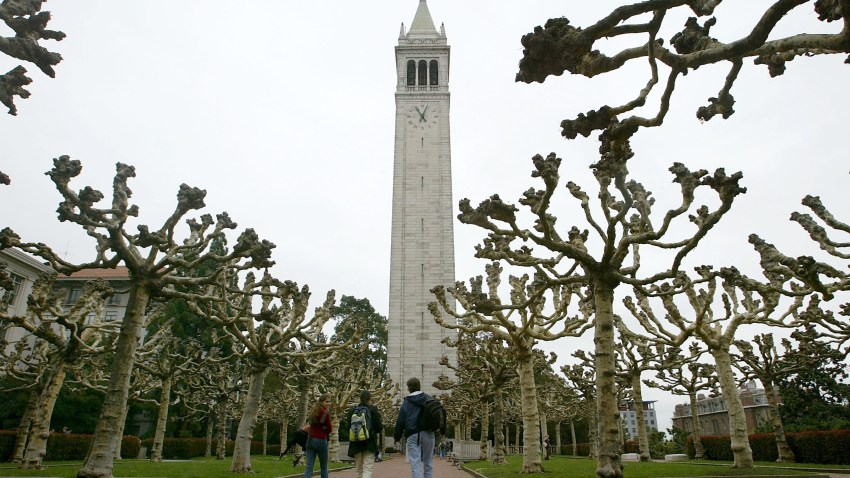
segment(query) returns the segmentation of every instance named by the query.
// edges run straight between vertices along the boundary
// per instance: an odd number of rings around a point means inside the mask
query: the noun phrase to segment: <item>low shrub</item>
[[[206,438],[164,438],[162,455],[163,459],[189,459],[204,456],[206,448]],[[250,454],[255,455],[262,454],[263,447],[261,441],[251,441]],[[141,446],[147,447],[147,455],[149,458],[153,444],[153,439],[149,438],[141,441]],[[234,445],[233,440],[227,440],[225,446],[226,454],[232,457]],[[280,445],[271,445],[267,447],[267,454],[279,454]],[[211,451],[214,456],[218,445],[217,440],[213,439],[211,447]]]
[[[43,461],[54,461],[83,460],[87,455],[93,439],[93,435],[85,434],[73,434],[53,433],[48,437],[46,454]],[[11,458],[13,452],[17,432],[13,430],[0,430],[0,461],[5,462]],[[137,436],[123,436],[121,447],[121,456],[127,458],[134,458],[138,456],[141,444]]]
[[[786,440],[795,456],[795,460],[800,463],[831,464],[850,464],[850,430],[825,430],[790,433],[786,433]],[[730,436],[702,436],[701,441],[705,451],[705,460],[733,461]],[[749,435],[750,446],[753,451],[753,460],[758,461],[775,461],[778,457],[774,434],[761,434]],[[692,437],[688,437],[686,452],[692,459],[695,455]]]

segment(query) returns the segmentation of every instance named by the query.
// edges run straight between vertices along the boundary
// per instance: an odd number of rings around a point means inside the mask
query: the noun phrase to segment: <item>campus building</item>
[[[705,435],[728,435],[730,431],[728,409],[725,400],[722,396],[707,397],[703,394],[699,394],[697,404],[701,433]],[[767,397],[764,389],[757,387],[756,382],[751,380],[739,390],[740,397],[745,413],[748,433],[753,433],[755,429],[770,422]],[[693,430],[690,403],[676,405],[674,410],[673,425],[678,428],[689,432]]]
[[[620,403],[619,410],[621,421],[627,439],[637,439],[638,435],[637,424],[637,415],[634,401],[625,401]],[[655,401],[643,401],[642,407],[644,422],[649,432],[658,432],[658,425],[654,405]]]

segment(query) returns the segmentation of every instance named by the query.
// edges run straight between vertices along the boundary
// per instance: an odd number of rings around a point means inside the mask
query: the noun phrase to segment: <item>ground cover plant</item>
[[[731,462],[724,462],[720,467],[718,462],[699,462],[677,463],[655,462],[625,462],[624,467],[624,474],[630,478],[699,477],[710,476],[714,477],[727,476],[784,476],[793,475],[805,476],[822,475],[814,472],[776,467],[774,463],[757,463],[755,468],[731,468]],[[576,478],[591,478],[596,476],[596,460],[569,458],[556,456],[544,463],[544,475],[557,476],[568,476]],[[465,464],[466,467],[479,473],[487,478],[503,478],[521,476],[522,456],[512,455],[507,457],[508,464],[504,466],[494,465],[488,461],[476,461]]]
[[[134,477],[215,478],[232,478],[233,474],[230,470],[230,461],[211,458],[201,458],[185,461],[177,461],[151,462],[147,460],[115,460],[114,475],[118,477]],[[282,460],[278,461],[276,456],[267,456],[255,455],[251,457],[255,478],[267,478],[298,475],[303,473],[304,467],[293,467],[291,457],[286,457]],[[65,478],[74,478],[82,463],[83,462],[45,462],[46,470],[20,470],[13,464],[5,464],[0,467],[0,476],[47,476]],[[331,469],[342,468],[350,465],[338,463],[329,463]]]

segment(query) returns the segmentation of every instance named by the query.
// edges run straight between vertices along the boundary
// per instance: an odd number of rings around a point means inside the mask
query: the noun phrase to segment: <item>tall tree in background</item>
[[[113,268],[123,263],[130,271],[129,297],[116,344],[108,390],[89,454],[77,477],[84,478],[111,478],[115,452],[120,442],[135,354],[140,340],[145,313],[151,296],[192,298],[193,294],[177,290],[182,285],[198,285],[214,282],[224,269],[246,270],[256,267],[270,267],[273,263],[270,259],[273,244],[260,240],[252,229],[246,229],[239,237],[231,252],[222,256],[210,250],[212,242],[225,236],[225,232],[237,226],[226,213],[219,214],[215,222],[209,214],[186,221],[188,228],[185,241],[179,238],[178,224],[191,211],[203,208],[206,191],[182,184],[178,193],[175,210],[158,229],[152,230],[148,225],[138,225],[136,235],[125,229],[129,220],[138,216],[139,208],[129,203],[132,192],[128,186],[128,179],[135,176],[135,168],[117,162],[111,204],[105,208],[95,207],[105,196],[90,186],[74,192],[69,183],[82,172],[81,162],[62,156],[54,160],[54,167],[47,173],[63,199],[58,209],[59,219],[80,225],[96,242],[95,259],[83,264],[69,263],[43,243],[25,242],[8,227],[0,231],[0,248],[15,247],[45,260],[58,272],[68,274],[86,268]],[[211,259],[219,265],[204,277],[186,277],[181,271],[192,270]]]
[[[368,350],[362,358],[364,367],[374,364],[376,372],[383,375],[386,371],[388,332],[387,325],[387,318],[375,311],[369,300],[365,298],[357,299],[351,296],[343,295],[338,305],[334,307],[331,316],[332,320],[335,321],[333,340],[344,342],[348,340],[355,329],[349,325],[355,321],[358,325],[357,330],[361,330],[361,340],[368,345]]]

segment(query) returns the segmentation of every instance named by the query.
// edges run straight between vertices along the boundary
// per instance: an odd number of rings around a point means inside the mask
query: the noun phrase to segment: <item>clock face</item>
[[[439,113],[434,106],[426,103],[421,103],[408,108],[406,115],[407,128],[414,130],[427,130],[436,127],[439,117]]]

